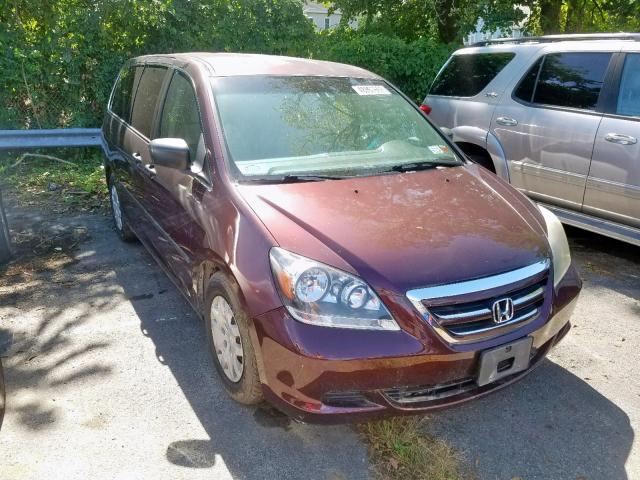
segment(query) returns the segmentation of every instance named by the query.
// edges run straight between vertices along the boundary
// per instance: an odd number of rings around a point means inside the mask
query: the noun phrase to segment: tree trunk
[[[0,263],[4,263],[10,258],[11,254],[10,244],[9,231],[8,225],[2,201],[2,195],[0,190]]]
[[[586,14],[585,7],[580,0],[568,0],[567,4],[566,23],[564,28],[564,32],[567,33],[582,32],[584,29],[583,24],[584,18]]]
[[[561,33],[560,22],[560,16],[562,4],[562,0],[542,0],[540,3],[540,26],[544,35]]]
[[[455,41],[458,33],[455,16],[451,14],[454,7],[454,0],[436,0],[435,4],[438,34],[439,40],[444,43],[451,43]]]

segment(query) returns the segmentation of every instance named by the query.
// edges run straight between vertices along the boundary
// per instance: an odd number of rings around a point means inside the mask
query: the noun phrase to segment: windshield
[[[460,161],[444,142],[442,137],[410,103],[383,81],[368,79],[320,77],[236,76],[213,79],[213,90],[230,159],[240,174],[245,177],[324,175],[355,176],[410,169],[419,165],[423,168],[439,165],[460,165]]]

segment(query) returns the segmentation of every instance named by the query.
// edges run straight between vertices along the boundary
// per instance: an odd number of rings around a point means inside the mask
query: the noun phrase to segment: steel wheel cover
[[[219,362],[224,372],[228,379],[235,383],[239,382],[243,374],[244,356],[242,341],[238,326],[235,320],[232,309],[226,299],[221,296],[216,296],[212,301],[210,314],[211,322],[211,331],[215,352]]]

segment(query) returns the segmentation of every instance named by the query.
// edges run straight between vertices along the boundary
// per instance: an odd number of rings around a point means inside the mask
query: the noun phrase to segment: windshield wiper
[[[250,177],[247,178],[248,181],[262,183],[287,183],[308,182],[330,180],[334,180],[350,178],[354,178],[353,176],[341,175],[306,174],[287,174],[285,175],[269,175]]]
[[[389,168],[388,171],[401,172],[405,172],[426,170],[438,167],[450,167],[459,166],[458,163],[445,162],[439,161],[425,161],[423,162],[415,162],[403,164],[395,165]]]

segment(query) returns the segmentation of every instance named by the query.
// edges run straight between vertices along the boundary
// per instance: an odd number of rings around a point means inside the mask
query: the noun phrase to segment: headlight
[[[560,282],[566,273],[571,263],[571,258],[567,238],[563,227],[557,216],[547,209],[538,205],[538,207],[544,217],[546,224],[548,240],[552,251],[552,257],[554,273],[554,287]]]
[[[399,327],[374,291],[362,280],[357,277],[329,266],[287,251],[274,246],[270,252],[270,261],[276,283],[284,304],[288,311],[295,319],[308,324],[330,327],[377,330],[399,330]]]

